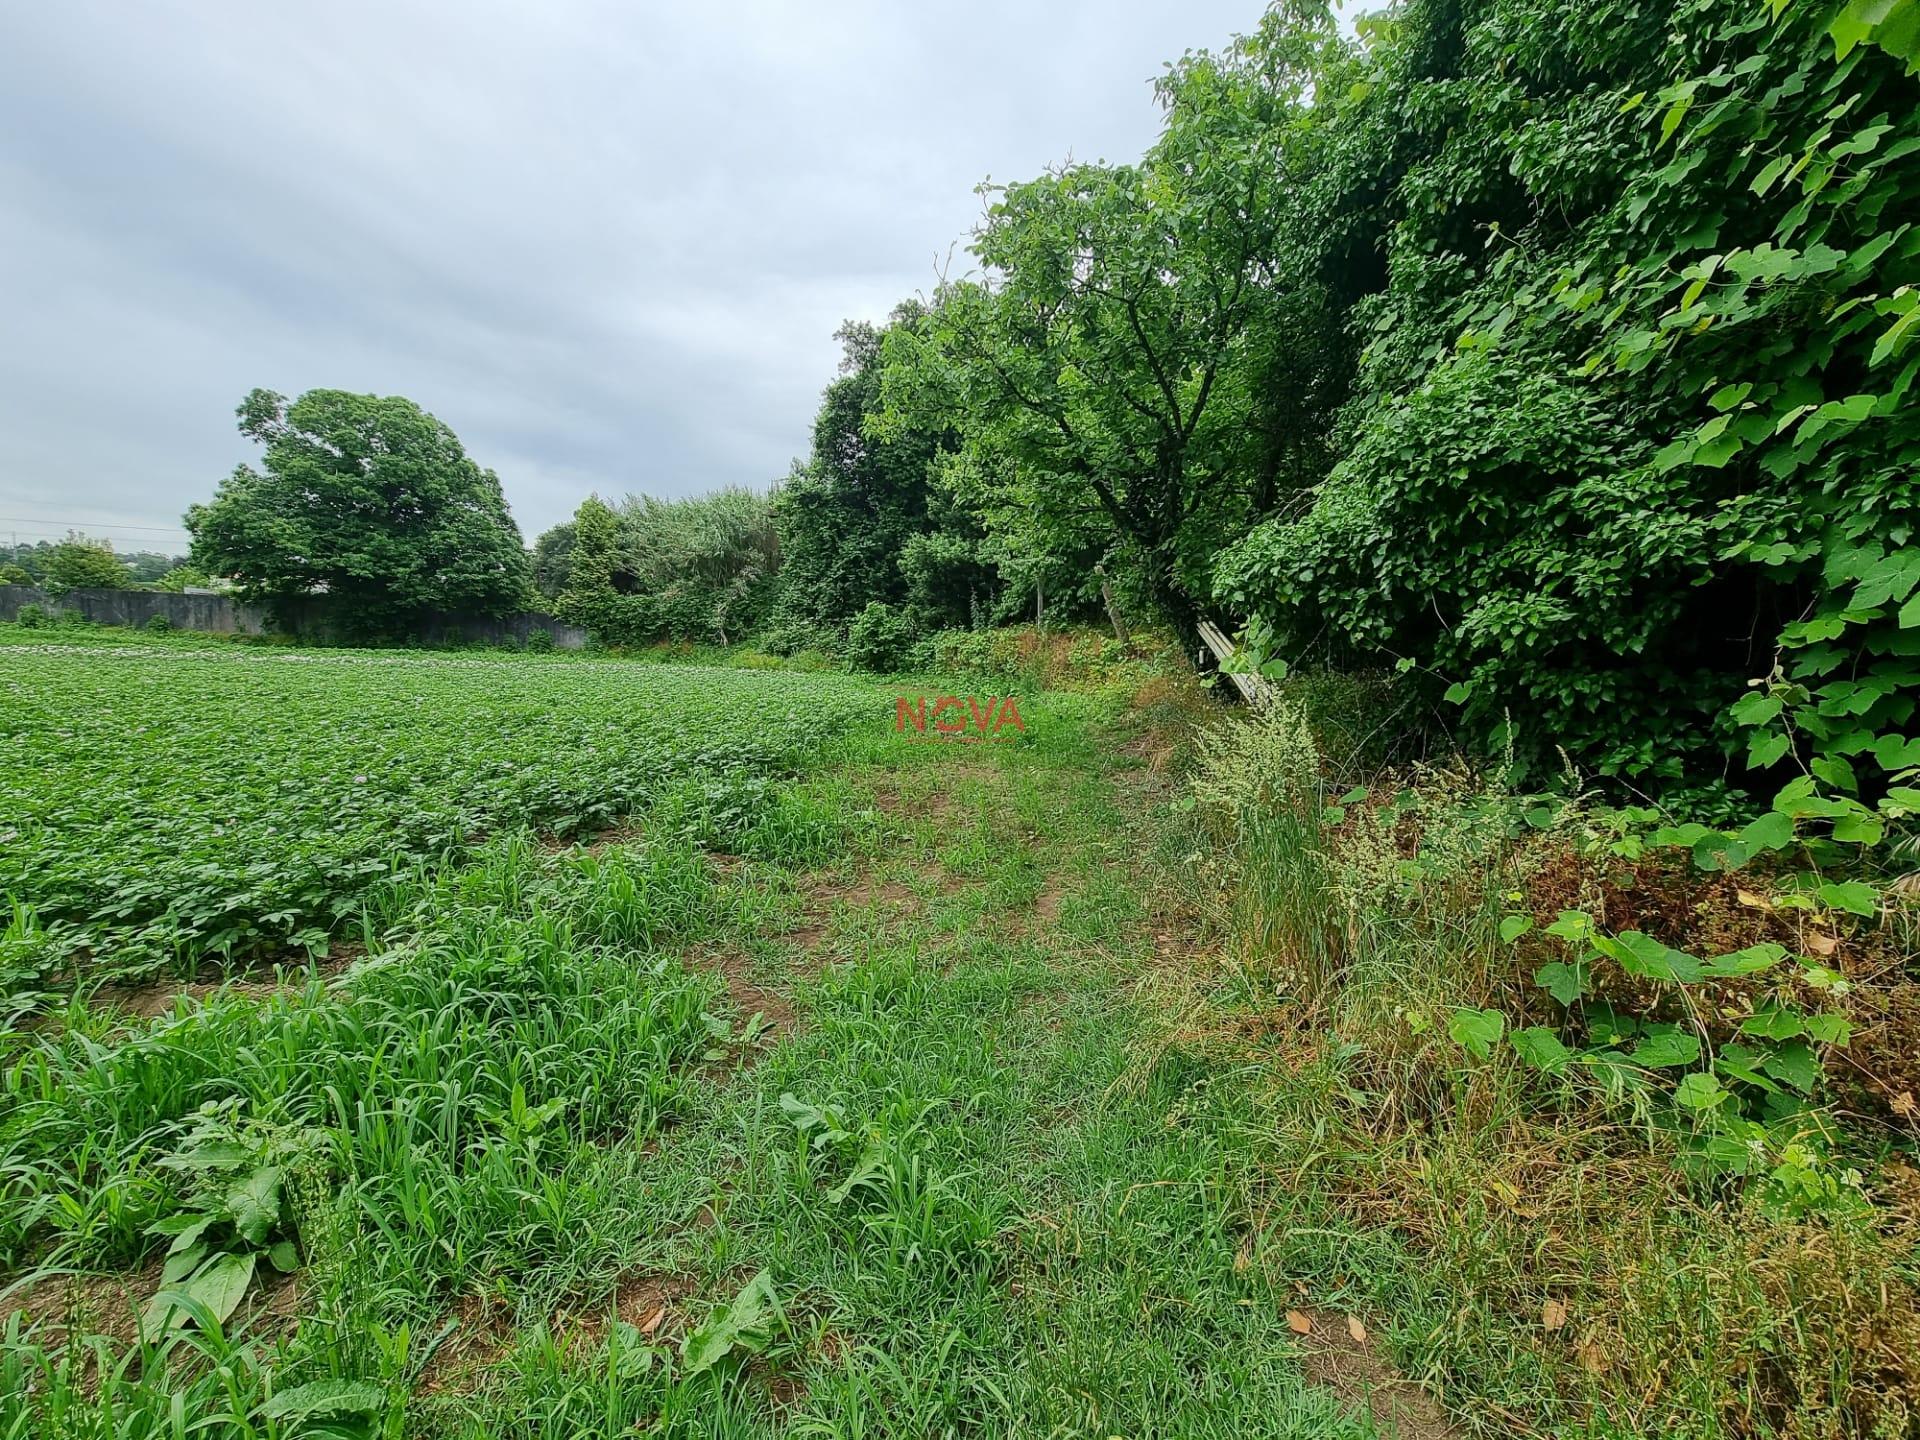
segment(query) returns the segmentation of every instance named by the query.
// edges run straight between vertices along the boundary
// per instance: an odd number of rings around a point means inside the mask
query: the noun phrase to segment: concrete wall
[[[221,634],[266,635],[272,628],[262,610],[238,604],[225,595],[196,595],[110,589],[78,589],[56,599],[35,588],[0,585],[0,621],[14,621],[22,605],[37,605],[50,612],[75,612],[93,623],[139,629],[159,615],[175,629]],[[535,629],[547,630],[558,649],[580,649],[587,641],[586,631],[549,615],[531,612],[495,618],[434,613],[425,618],[420,639],[427,645],[523,645]],[[326,597],[314,597],[293,609],[287,630],[300,638],[326,639],[332,627]]]

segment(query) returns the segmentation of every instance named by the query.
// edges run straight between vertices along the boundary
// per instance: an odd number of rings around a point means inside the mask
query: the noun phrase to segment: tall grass
[[[1220,1022],[1251,1011],[1285,1027],[1284,1064],[1256,1057],[1249,1073],[1271,1116],[1268,1205],[1338,1236],[1385,1228],[1409,1237],[1452,1298],[1456,1322],[1404,1344],[1402,1360],[1469,1413],[1556,1416],[1571,1434],[1904,1436],[1920,1423],[1920,1371],[1895,1357],[1920,1338],[1918,1226],[1899,1202],[1867,1215],[1772,1213],[1735,1185],[1691,1180],[1675,1163],[1675,1138],[1639,1104],[1527,1069],[1503,1045],[1478,1058],[1450,1032],[1449,1016],[1483,1006],[1518,1015],[1539,1001],[1500,934],[1502,915],[1528,910],[1541,856],[1583,823],[1578,805],[1512,796],[1465,772],[1427,766],[1372,776],[1372,784],[1337,796],[1305,715],[1286,701],[1215,727],[1197,743],[1193,793],[1213,855],[1212,892],[1241,977]],[[1342,1274],[1344,1241],[1307,1260]]]
[[[697,938],[721,919],[705,862],[685,841],[551,856],[521,836],[491,846],[471,869],[389,882],[367,901],[368,956],[332,984],[313,978],[268,995],[228,989],[115,1035],[83,1027],[32,1036],[0,1074],[0,1165],[8,1179],[10,1261],[32,1260],[48,1272],[137,1264],[154,1250],[153,1224],[179,1211],[184,1195],[171,1159],[191,1129],[217,1113],[239,1130],[298,1137],[292,1200],[304,1278],[342,1341],[318,1358],[360,1367],[371,1339],[426,1322],[458,1290],[489,1274],[547,1275],[554,1284],[604,1265],[591,1233],[613,1203],[628,1161],[609,1159],[609,1145],[637,1148],[678,1109],[696,1063],[713,1046],[722,1002],[715,979],[687,971],[660,947]],[[233,1360],[214,1328],[144,1335],[127,1354],[47,1346],[15,1325],[0,1349],[0,1434],[173,1433],[173,1413],[255,1434],[249,1409],[265,1398],[255,1362]]]

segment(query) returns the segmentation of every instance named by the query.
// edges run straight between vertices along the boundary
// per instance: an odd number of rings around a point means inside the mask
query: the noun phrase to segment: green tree
[[[160,591],[172,593],[182,593],[190,587],[207,588],[212,580],[205,572],[191,565],[181,564],[168,571],[155,582],[155,587]]]
[[[66,539],[53,547],[46,556],[42,584],[51,594],[63,594],[74,589],[95,588],[113,589],[127,587],[132,583],[129,571],[116,555],[110,542],[91,539],[77,532],[69,532]]]
[[[1279,259],[1292,155],[1320,51],[1335,42],[1324,14],[1315,24],[1276,31],[1264,46],[1243,41],[1220,55],[1189,55],[1159,85],[1167,119],[1161,138],[1139,165],[1067,165],[1029,182],[998,188],[971,245],[983,273],[940,288],[927,325],[888,336],[888,421],[948,422],[958,430],[973,461],[962,472],[972,504],[1002,527],[1024,531],[1015,548],[1031,555],[1100,554],[1117,547],[1141,569],[1146,592],[1175,621],[1191,622],[1209,589],[1211,555],[1272,504],[1291,468],[1276,442],[1299,431],[1276,422],[1301,387],[1282,385],[1288,358],[1262,325],[1292,284]],[[1319,365],[1294,357],[1293,366],[1308,386]],[[1328,428],[1328,416],[1317,411],[1309,446]]]
[[[238,409],[240,432],[265,447],[260,470],[244,464],[222,483],[212,503],[193,506],[186,516],[194,564],[233,581],[241,599],[279,609],[312,594],[329,595],[342,624],[359,633],[403,633],[426,611],[504,614],[526,603],[530,593],[527,556],[494,472],[476,466],[448,427],[407,399],[315,389],[290,404],[272,391],[255,390]]]
[[[35,578],[23,567],[14,563],[0,564],[0,584],[23,586],[32,586]]]
[[[149,551],[136,551],[119,556],[128,569],[133,582],[143,586],[153,584],[184,562],[184,557],[167,555]]]
[[[874,602],[897,606],[909,597],[900,559],[912,536],[953,528],[968,540],[979,534],[978,523],[935,489],[931,472],[953,439],[940,418],[925,426],[902,420],[881,431],[882,357],[887,335],[916,329],[927,322],[922,308],[910,302],[896,309],[886,329],[850,322],[836,334],[844,347],[839,376],[826,388],[814,426],[810,457],[781,486],[774,508],[785,565],[775,623],[789,646],[817,645],[823,637],[843,635],[852,620]],[[964,613],[947,608],[941,623],[964,623]]]
[[[613,510],[595,495],[580,504],[571,526],[572,534],[566,585],[555,598],[555,613],[562,619],[585,628],[604,638],[623,636],[628,626],[623,600],[632,592],[631,577],[622,573],[618,564],[618,522]]]
[[[534,545],[531,560],[531,581],[539,594],[550,601],[557,598],[567,587],[576,530],[571,522],[564,522],[539,535]]]

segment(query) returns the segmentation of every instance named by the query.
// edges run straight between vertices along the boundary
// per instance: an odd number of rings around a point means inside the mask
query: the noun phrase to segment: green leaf
[[[175,1290],[163,1289],[155,1295],[145,1314],[144,1325],[156,1329],[163,1324],[176,1328],[185,1325],[190,1317],[187,1311],[172,1302],[176,1292],[205,1307],[216,1322],[224,1323],[238,1306],[251,1282],[256,1264],[256,1256],[250,1252],[245,1254],[225,1253],[216,1255]]]
[[[184,1212],[160,1218],[148,1226],[145,1233],[154,1236],[177,1236],[188,1230],[194,1230],[196,1234],[210,1223],[213,1217],[199,1212]]]
[[[1821,755],[1813,758],[1808,768],[1818,780],[1833,789],[1854,792],[1858,790],[1858,780],[1852,766],[1843,758],[1833,755]]]
[[[1511,943],[1532,930],[1534,922],[1531,916],[1515,914],[1502,917],[1499,928],[1499,935],[1502,942]]]
[[[1660,128],[1660,142],[1663,144],[1671,138],[1682,122],[1693,102],[1690,89],[1672,103],[1663,116]]]
[[[1693,1072],[1683,1077],[1675,1092],[1676,1101],[1687,1108],[1697,1111],[1709,1110],[1725,1102],[1729,1097],[1728,1093],[1713,1074],[1706,1072]]]
[[[216,1169],[233,1169],[252,1162],[253,1154],[233,1140],[211,1139],[200,1143],[188,1152],[164,1162],[176,1168],[197,1171]]]
[[[685,1337],[680,1348],[688,1377],[704,1373],[738,1348],[755,1349],[766,1331],[770,1317],[779,1310],[768,1271],[762,1270],[749,1280],[729,1306],[715,1314]]]
[[[1840,843],[1855,843],[1869,846],[1878,844],[1884,836],[1884,821],[1876,814],[1862,810],[1848,811],[1835,820],[1831,838]]]
[[[1793,817],[1774,811],[1759,817],[1742,829],[1739,835],[1740,843],[1752,852],[1784,850],[1792,844],[1794,837]]]
[[[1920,306],[1915,306],[1899,317],[1879,338],[1870,357],[1869,364],[1877,366],[1892,358],[1903,350],[1920,330]]]
[[[1546,926],[1546,934],[1575,943],[1589,941],[1595,934],[1594,922],[1590,916],[1580,910],[1560,911],[1554,922]]]
[[[1779,155],[1766,164],[1750,184],[1750,189],[1755,195],[1764,196],[1778,178],[1792,162],[1793,157],[1789,155]]]
[[[1504,1032],[1506,1021],[1503,1013],[1497,1010],[1463,1008],[1454,1010],[1450,1018],[1448,1028],[1451,1038],[1477,1059],[1484,1060],[1490,1058],[1492,1048]]]
[[[257,1412],[264,1418],[295,1423],[318,1417],[349,1415],[370,1416],[380,1411],[385,1405],[385,1394],[378,1385],[365,1381],[333,1378],[312,1381],[276,1392]]]
[[[1648,1068],[1672,1068],[1691,1064],[1698,1060],[1701,1049],[1699,1038],[1691,1033],[1678,1030],[1667,1030],[1645,1036],[1628,1056],[1632,1063]]]
[[[1846,1046],[1851,1036],[1851,1022],[1843,1015],[1823,1012],[1806,1016],[1806,1034],[1812,1040],[1818,1043]]]
[[[1779,1087],[1759,1072],[1757,1067],[1762,1056],[1759,1052],[1734,1042],[1729,1042],[1721,1045],[1715,1057],[1715,1068],[1718,1073],[1732,1079],[1753,1085],[1770,1094],[1779,1094]]]
[[[1702,966],[1703,975],[1719,977],[1737,977],[1759,973],[1780,963],[1788,954],[1784,946],[1771,942],[1759,942],[1744,949],[1708,959]]]
[[[264,1246],[268,1234],[279,1222],[282,1173],[277,1167],[267,1166],[256,1170],[244,1180],[228,1189],[226,1201],[237,1234],[254,1246]]]
[[[1677,983],[1696,981],[1702,974],[1701,962],[1694,957],[1669,947],[1650,936],[1638,931],[1626,931],[1617,937],[1618,945],[1605,951],[1630,974]]]
[[[1874,742],[1874,763],[1884,770],[1903,770],[1920,763],[1920,739],[1908,739],[1903,735],[1881,735]]]
[[[1761,1062],[1761,1067],[1770,1075],[1804,1094],[1812,1091],[1818,1079],[1819,1069],[1817,1058],[1810,1046],[1803,1041],[1793,1040],[1775,1047]]]
[[[1585,995],[1587,987],[1587,974],[1584,964],[1555,962],[1539,968],[1535,976],[1535,983],[1547,991],[1563,1006],[1573,1006]]]
[[[1789,1040],[1805,1034],[1805,1017],[1798,1011],[1789,1007],[1770,1005],[1757,1011],[1743,1021],[1740,1027],[1741,1033],[1770,1040]]]
[[[1692,851],[1694,863],[1703,871],[1722,871],[1740,868],[1750,857],[1748,850],[1738,837],[1715,832],[1695,844]],[[1684,979],[1693,977],[1682,975],[1674,978]]]
[[[161,1288],[174,1286],[198,1269],[206,1260],[212,1248],[206,1242],[190,1244],[185,1250],[170,1251],[164,1261],[160,1281]]]
[[[1879,894],[1872,886],[1860,881],[1822,882],[1816,892],[1820,901],[1830,909],[1841,910],[1864,917],[1873,917],[1879,912]]]
[[[167,1252],[170,1256],[182,1253],[194,1247],[208,1228],[214,1223],[217,1216],[202,1213],[170,1218],[169,1230],[163,1230],[156,1226],[151,1228],[149,1233],[173,1233],[175,1237]]]
[[[1513,1032],[1509,1041],[1524,1062],[1550,1075],[1564,1069],[1573,1053],[1550,1028],[1535,1026]]]
[[[1694,448],[1693,463],[1702,467],[1719,469],[1746,447],[1741,435],[1730,431]]]

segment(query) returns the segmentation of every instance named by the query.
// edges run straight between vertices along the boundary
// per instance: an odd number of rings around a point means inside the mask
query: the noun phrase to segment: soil
[[[222,991],[263,1001],[275,995],[301,991],[312,978],[327,981],[338,977],[367,952],[358,944],[337,944],[319,961],[278,955],[237,972],[226,972],[216,966],[204,966],[194,980],[185,984],[171,976],[135,984],[107,984],[96,989],[90,1003],[97,1009],[115,1011],[142,1020],[158,1019],[172,1012],[177,1002],[183,998],[199,1004]]]
[[[1312,1327],[1300,1337],[1304,1350],[1304,1372],[1310,1381],[1332,1390],[1356,1409],[1366,1410],[1383,1440],[1453,1440],[1460,1435],[1437,1402],[1381,1355],[1371,1335],[1355,1336],[1348,1318],[1326,1311],[1298,1311]]]

